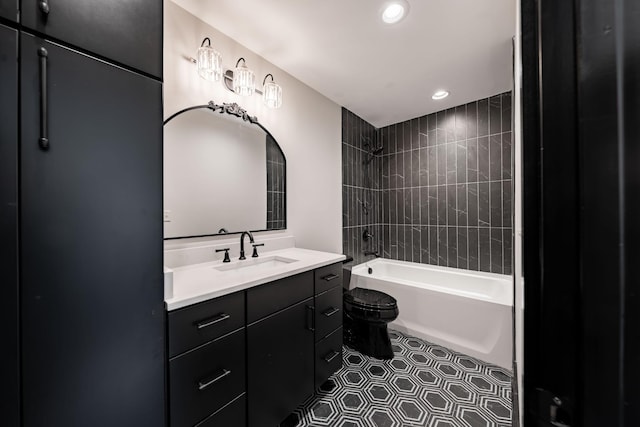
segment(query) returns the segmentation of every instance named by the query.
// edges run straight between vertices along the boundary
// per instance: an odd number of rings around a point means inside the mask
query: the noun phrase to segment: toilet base
[[[344,344],[365,355],[378,359],[388,360],[393,359],[394,355],[389,336],[386,323],[373,324],[361,321],[355,320],[345,313],[343,325],[344,337]]]

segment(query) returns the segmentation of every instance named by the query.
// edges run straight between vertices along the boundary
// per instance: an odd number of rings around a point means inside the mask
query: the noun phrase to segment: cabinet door
[[[314,334],[312,330],[312,315],[313,299],[310,298],[260,321],[248,326],[248,426],[255,427],[276,426],[288,416],[307,397],[314,392]]]
[[[164,426],[165,327],[163,295],[162,164],[162,128],[161,83],[22,33],[21,40],[21,224],[21,295],[24,426]],[[38,146],[41,137],[40,74],[47,77],[47,110],[49,147],[46,151]],[[41,66],[38,51],[42,46],[47,50],[46,71]]]
[[[93,0],[22,0],[22,24],[46,35],[114,62],[128,66],[157,77],[162,77],[162,27],[163,21],[162,12],[163,4],[162,0],[119,0],[115,1]],[[48,4],[49,13],[43,12],[42,4]]]
[[[18,18],[18,0],[0,0],[0,17],[8,19],[12,21],[17,22]]]
[[[0,25],[0,95],[0,158],[0,271],[2,271],[2,297],[0,304],[0,333],[3,338],[3,358],[5,362],[0,364],[0,377],[3,383],[0,394],[0,411],[4,423],[9,427],[18,426],[19,394],[19,377],[18,360],[19,338],[18,327],[17,236],[17,174],[18,120],[17,116],[18,98],[18,72],[17,31]]]

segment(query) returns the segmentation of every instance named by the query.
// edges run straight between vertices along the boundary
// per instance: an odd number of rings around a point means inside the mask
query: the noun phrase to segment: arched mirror
[[[173,239],[237,233],[247,230],[254,231],[286,229],[286,161],[283,152],[275,139],[258,121],[235,103],[219,105],[211,102],[206,105],[200,105],[184,109],[167,118],[164,123],[164,239]]]

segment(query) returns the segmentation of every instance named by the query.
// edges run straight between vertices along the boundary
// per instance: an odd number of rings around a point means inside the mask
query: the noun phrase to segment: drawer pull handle
[[[198,382],[198,389],[200,390],[204,390],[218,381],[231,374],[231,370],[222,369],[221,373],[220,373],[213,378],[209,379],[205,379]]]
[[[323,359],[325,362],[329,363],[337,357],[340,353],[340,352],[334,350],[330,353],[326,355]]]
[[[220,313],[220,314],[208,319],[202,321],[196,324],[198,329],[202,329],[213,325],[225,320],[229,319],[231,316],[228,314],[224,313]]]
[[[322,313],[324,316],[329,317],[339,312],[341,310],[338,308],[331,307]]]
[[[339,275],[334,274],[330,274],[321,278],[323,279],[321,280],[330,281],[331,281],[339,277]]]

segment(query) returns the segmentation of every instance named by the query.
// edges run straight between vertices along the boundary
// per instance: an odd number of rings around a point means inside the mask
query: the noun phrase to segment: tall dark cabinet
[[[144,0],[133,2],[88,2],[81,0],[50,1],[22,1],[21,22],[0,28],[1,142],[0,146],[2,270],[10,280],[3,283],[2,329],[13,342],[3,353],[11,355],[14,362],[3,368],[3,426],[165,426],[165,330],[162,264],[163,251],[162,210],[162,0]],[[15,381],[4,387],[5,369]],[[4,393],[15,400],[4,403]]]
[[[18,0],[0,0],[0,18],[4,18],[17,23],[18,17]]]
[[[0,333],[3,338],[2,363],[0,363],[0,375],[3,385],[0,389],[0,411],[4,423],[10,426],[17,425],[19,418],[19,356],[18,345],[19,341],[18,328],[17,235],[17,173],[18,121],[17,107],[18,103],[18,31],[0,24],[0,95],[0,158],[0,271],[4,274],[1,282],[3,298],[0,307]]]
[[[112,1],[58,0],[47,1],[23,0],[21,14],[22,23],[25,28],[39,32],[54,40],[62,40],[69,45],[116,63],[124,65],[155,77],[162,77],[162,57],[161,40],[163,20],[162,15],[162,0]],[[43,7],[44,2],[49,7]]]
[[[161,210],[162,167],[161,86],[159,82],[23,33],[21,43],[21,166],[22,318],[24,414],[25,425],[41,426],[53,418],[70,427],[83,420],[107,426],[162,425],[164,351],[163,346],[162,225],[158,214]],[[45,73],[47,78],[48,149],[42,149],[41,132],[40,77]],[[43,60],[41,50],[46,48],[47,56]]]

